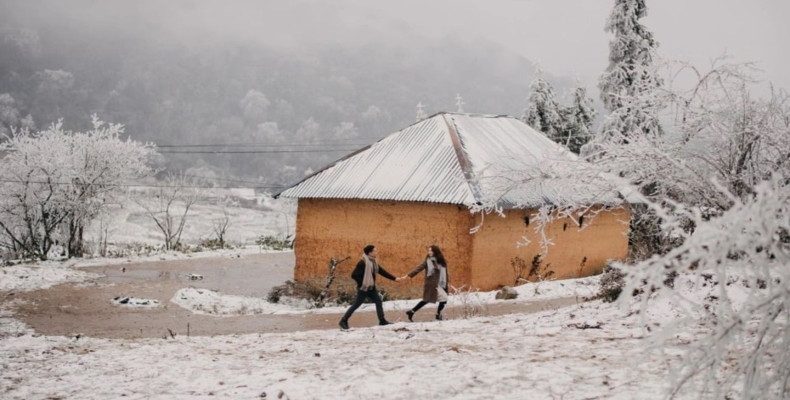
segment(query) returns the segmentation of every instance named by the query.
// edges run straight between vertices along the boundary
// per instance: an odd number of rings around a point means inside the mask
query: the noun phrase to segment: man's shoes
[[[339,323],[340,328],[344,330],[348,330],[349,328],[348,322],[345,320],[340,320]]]
[[[383,320],[379,322],[379,325],[382,326],[388,325],[392,324],[392,323],[386,320]]]
[[[413,310],[410,310],[406,312],[408,318],[410,322],[413,322],[413,317],[415,313]]]
[[[444,320],[443,316],[440,314],[436,314],[436,320]]]

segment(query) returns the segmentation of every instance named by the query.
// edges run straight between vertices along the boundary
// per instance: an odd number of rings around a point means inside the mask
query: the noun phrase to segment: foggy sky
[[[39,7],[39,18],[68,18],[77,23],[87,20],[118,24],[119,29],[154,31],[158,34],[178,37],[186,43],[225,40],[260,42],[280,48],[307,52],[315,46],[335,45],[383,44],[418,47],[450,37],[470,42],[470,46],[483,45],[487,40],[538,63],[543,69],[553,74],[576,78],[588,85],[594,84],[607,64],[609,35],[602,30],[613,3],[609,0],[503,0],[499,1],[431,0],[370,1],[366,0],[314,1],[305,0],[283,1],[131,1],[81,0],[51,3],[48,7]],[[790,55],[784,42],[790,38],[790,25],[783,20],[790,14],[790,0],[648,0],[649,14],[643,21],[660,42],[659,54],[664,58],[686,60],[702,66],[726,52],[737,61],[755,61],[765,74],[764,78],[790,89]],[[21,7],[33,7],[36,2],[2,1],[5,11]]]

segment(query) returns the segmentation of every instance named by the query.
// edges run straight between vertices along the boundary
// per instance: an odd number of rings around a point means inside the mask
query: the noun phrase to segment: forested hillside
[[[275,49],[260,42],[245,42],[229,36],[190,40],[171,35],[159,25],[146,23],[144,14],[129,13],[124,21],[80,17],[74,10],[56,19],[36,13],[56,13],[61,6],[53,2],[47,10],[34,7],[18,7],[0,16],[0,128],[7,134],[12,126],[34,126],[40,129],[62,118],[67,129],[86,129],[94,112],[103,120],[126,125],[125,133],[136,140],[160,144],[163,167],[170,170],[200,167],[203,174],[241,177],[269,184],[289,183],[300,178],[309,169],[315,169],[382,136],[415,122],[416,103],[423,102],[426,113],[457,110],[455,96],[461,94],[466,112],[521,115],[535,67],[530,61],[507,53],[491,42],[471,42],[449,37],[439,42],[420,42],[409,45],[361,45],[312,46],[291,50]],[[277,153],[178,154],[174,151],[281,151]],[[561,96],[570,88],[570,81],[550,77]],[[198,144],[235,145],[228,147],[167,147]]]

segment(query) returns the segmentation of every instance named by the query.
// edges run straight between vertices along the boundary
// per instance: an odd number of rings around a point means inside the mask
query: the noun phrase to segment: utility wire
[[[345,152],[357,150],[357,149],[313,149],[309,150],[182,150],[171,150],[159,151],[160,154],[267,154],[290,153],[316,153],[339,152]]]
[[[245,183],[256,184],[260,184],[263,182],[257,181],[242,180],[227,178],[209,177],[196,175],[184,174],[177,174],[180,176],[195,178],[200,179],[219,181],[228,182]]]
[[[317,143],[313,144],[305,143],[297,143],[285,144],[281,143],[277,144],[251,143],[233,143],[231,144],[183,144],[179,145],[171,144],[165,144],[161,145],[157,144],[157,148],[192,148],[199,147],[197,148],[210,147],[298,147],[313,147],[328,146],[332,147],[343,146],[364,146],[370,143]]]
[[[102,186],[119,187],[132,187],[155,188],[192,188],[215,189],[276,189],[289,187],[289,185],[281,185],[249,186],[230,186],[216,187],[196,185],[158,185],[148,184],[126,183],[114,183],[112,184],[105,184]],[[9,183],[23,183],[49,185],[73,185],[69,182],[57,182],[35,181],[12,180],[4,179],[0,179],[0,182]]]
[[[235,147],[244,146],[267,147],[288,147],[286,146],[301,147],[328,146],[344,146],[367,145],[371,142],[357,143],[352,142],[358,140],[370,139],[373,141],[379,140],[383,137],[374,137],[361,137],[345,139],[335,139],[334,141],[309,143],[304,142],[294,143],[263,143],[259,142],[241,143],[223,143],[207,144],[201,143],[193,144],[156,144],[157,146],[162,148],[179,147]]]

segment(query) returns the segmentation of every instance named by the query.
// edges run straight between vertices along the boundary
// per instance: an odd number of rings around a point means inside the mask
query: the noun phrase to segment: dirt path
[[[88,284],[64,284],[49,289],[15,294],[0,301],[22,300],[15,310],[15,316],[41,334],[70,336],[80,334],[93,337],[118,338],[161,337],[167,335],[169,330],[179,335],[219,335],[310,330],[315,329],[336,329],[340,314],[270,315],[217,317],[195,314],[169,302],[177,290],[189,286],[213,289],[228,294],[265,297],[271,287],[279,284],[292,277],[293,253],[272,253],[232,258],[224,257],[141,263],[85,268],[85,270],[106,275]],[[576,304],[575,298],[527,303],[500,303],[487,306],[487,315],[499,315],[520,312],[533,312]],[[151,309],[132,309],[115,305],[109,300],[117,296],[128,296],[159,300],[162,306]],[[350,320],[351,327],[362,327],[375,325],[377,321],[373,311],[358,311]],[[416,321],[428,321],[434,319],[435,307],[428,306],[414,317]],[[388,311],[387,318],[393,322],[407,321],[403,311]],[[448,307],[446,314],[448,318],[458,318],[461,311],[456,308]],[[188,274],[203,274],[204,280],[189,281]]]

